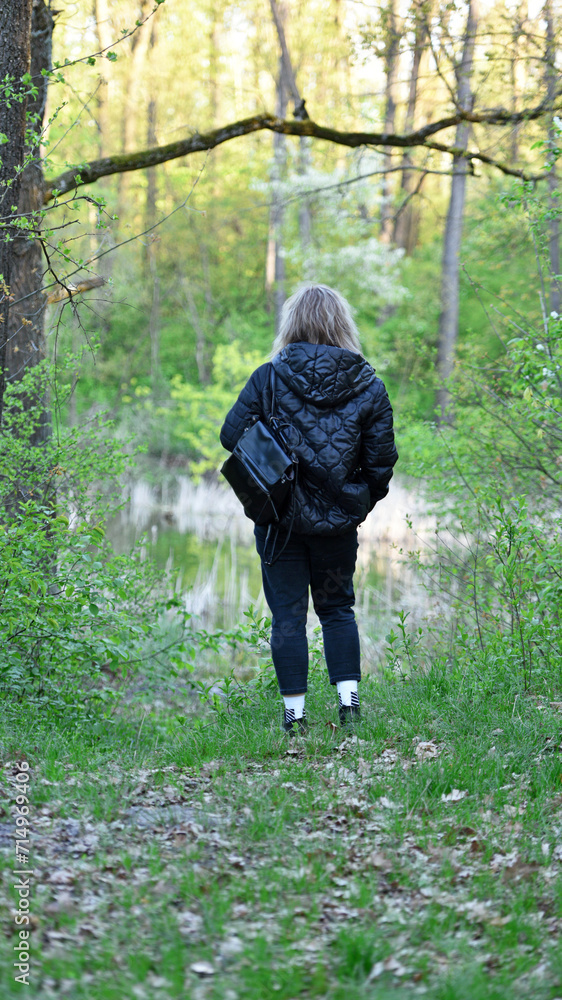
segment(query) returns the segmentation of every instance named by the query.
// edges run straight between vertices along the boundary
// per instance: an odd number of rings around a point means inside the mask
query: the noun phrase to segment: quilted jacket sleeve
[[[241,392],[236,402],[227,415],[220,433],[220,440],[223,447],[229,451],[233,450],[246,427],[258,419],[264,417],[264,390],[268,381],[270,364],[268,363],[255,370]]]
[[[368,485],[371,496],[371,508],[388,494],[388,485],[393,474],[393,468],[398,458],[394,437],[392,408],[384,384],[378,378],[376,381],[371,414],[363,426],[360,453],[360,462],[361,472]]]

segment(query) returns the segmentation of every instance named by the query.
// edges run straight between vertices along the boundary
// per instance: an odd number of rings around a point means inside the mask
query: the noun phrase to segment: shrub
[[[104,538],[104,518],[115,505],[113,494],[128,457],[112,439],[110,425],[98,420],[82,430],[58,428],[41,446],[32,444],[38,426],[44,419],[44,389],[52,383],[53,370],[45,364],[28,373],[18,386],[7,389],[5,417],[1,433],[0,472],[0,567],[0,688],[6,696],[47,701],[52,708],[90,710],[96,702],[113,701],[116,687],[107,680],[128,672],[145,657],[157,658],[164,649],[181,646],[189,632],[187,618],[176,598],[170,598],[155,569],[136,552],[118,556]]]

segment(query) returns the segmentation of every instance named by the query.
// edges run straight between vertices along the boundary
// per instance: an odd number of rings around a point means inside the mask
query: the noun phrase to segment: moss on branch
[[[514,113],[501,108],[482,112],[460,111],[406,134],[395,134],[380,132],[346,132],[320,125],[312,120],[284,120],[267,113],[250,117],[221,127],[206,133],[196,133],[182,140],[144,150],[101,158],[75,167],[46,182],[45,191],[45,202],[49,201],[57,194],[65,194],[81,186],[90,184],[105,176],[153,167],[167,161],[210,150],[223,143],[241,136],[264,130],[297,136],[305,136],[349,147],[370,146],[402,148],[423,147],[487,164],[506,174],[529,180],[539,180],[543,175],[530,175],[526,171],[512,167],[476,150],[460,150],[452,146],[431,141],[431,137],[464,121],[475,124],[508,125],[536,119],[560,109],[542,104]]]

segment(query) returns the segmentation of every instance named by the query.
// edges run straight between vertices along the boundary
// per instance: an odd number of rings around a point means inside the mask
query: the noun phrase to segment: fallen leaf
[[[509,854],[505,854],[498,852],[494,854],[490,861],[490,868],[495,871],[496,871],[503,867],[513,867],[518,861],[518,854],[516,850],[512,850]]]
[[[483,842],[478,840],[479,839],[475,838],[471,841],[469,850],[471,854],[477,853],[483,851],[485,846]]]
[[[184,910],[177,913],[180,934],[187,936],[198,932],[201,928],[203,923],[202,918],[200,915],[190,910]]]
[[[233,935],[222,942],[220,946],[220,954],[223,959],[230,959],[234,957],[244,950],[244,945],[241,939],[237,936]]]
[[[401,976],[406,975],[407,971],[394,956],[390,956],[385,959],[376,963],[373,967],[367,979],[367,983],[379,977],[385,972],[391,972],[397,976]]]
[[[44,929],[43,933],[48,940],[49,944],[57,945],[57,944],[65,942],[71,942],[75,939],[73,934],[67,932],[48,929]]]
[[[69,870],[61,869],[56,869],[46,875],[46,880],[53,884],[68,885],[75,881],[75,874]]]
[[[525,863],[518,860],[512,865],[506,866],[502,874],[502,881],[518,880],[520,879],[529,877],[537,872],[541,867],[541,865],[535,862]]]
[[[478,900],[470,900],[455,907],[458,913],[464,913],[468,919],[481,920],[489,920],[491,916],[489,907],[489,903]]]
[[[299,950],[303,950],[307,952],[312,953],[322,951],[326,948],[326,943],[324,939],[317,937],[318,938],[313,938],[308,941],[303,942],[298,946]]]
[[[207,961],[198,961],[191,964],[189,969],[196,974],[201,977],[211,976],[215,974],[215,970],[211,963]]]
[[[246,866],[245,860],[241,857],[236,855],[229,855],[227,860],[233,867],[238,869],[243,870]]]
[[[52,915],[59,913],[69,913],[76,908],[76,903],[72,896],[68,892],[64,892],[56,896],[56,899],[45,907],[45,912]]]
[[[439,749],[434,741],[420,741],[415,748],[415,755],[421,761],[428,759],[433,759],[439,756]]]
[[[446,802],[453,802],[460,801],[468,795],[468,790],[461,790],[453,788],[450,793],[445,794],[444,792],[441,796],[441,801]]]
[[[168,987],[172,984],[168,981],[165,977],[157,975],[151,972],[147,976],[147,981],[153,988],[160,989]]]
[[[370,865],[375,868],[385,871],[389,871],[392,866],[391,862],[380,852],[374,850],[365,860],[366,865]]]
[[[400,807],[398,804],[392,801],[385,796],[383,796],[378,800],[378,804],[384,808],[395,810],[399,809]]]

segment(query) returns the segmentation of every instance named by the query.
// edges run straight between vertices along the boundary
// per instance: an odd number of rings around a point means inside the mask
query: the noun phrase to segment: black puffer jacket
[[[222,445],[231,452],[246,427],[259,417],[266,422],[271,410],[271,396],[269,382],[271,363],[275,370],[275,413],[281,420],[285,442],[299,459],[298,483],[295,495],[294,532],[309,534],[340,534],[358,525],[379,500],[386,496],[398,455],[394,443],[392,409],[383,383],[362,356],[345,349],[299,341],[285,348],[269,363],[263,365],[254,372],[227,416],[220,435]],[[288,528],[292,514],[287,511],[280,526]]]

